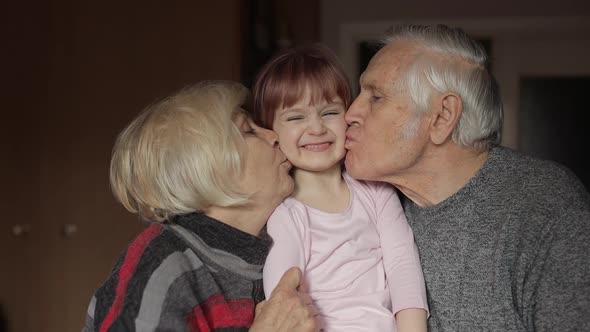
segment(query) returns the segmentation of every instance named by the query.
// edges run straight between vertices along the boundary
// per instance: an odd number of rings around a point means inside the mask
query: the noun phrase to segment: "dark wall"
[[[125,211],[113,198],[109,187],[108,170],[111,150],[117,134],[147,105],[172,93],[184,86],[205,79],[240,80],[241,38],[241,5],[239,1],[89,1],[58,0],[38,3],[23,2],[7,4],[2,11],[3,96],[0,147],[2,152],[1,195],[3,218],[0,233],[0,259],[11,271],[0,275],[0,299],[10,331],[79,331],[85,316],[86,307],[93,291],[106,276],[118,254],[142,226],[136,217]],[[18,224],[30,225],[29,233],[19,237],[12,235],[12,227]],[[77,232],[68,237],[62,232],[66,225],[76,225]]]

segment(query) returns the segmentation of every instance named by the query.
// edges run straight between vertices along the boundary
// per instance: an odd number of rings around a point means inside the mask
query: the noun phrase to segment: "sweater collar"
[[[414,213],[419,213],[427,215],[436,215],[459,202],[466,197],[476,197],[480,192],[479,188],[486,186],[486,182],[490,180],[488,174],[493,166],[494,168],[500,158],[501,160],[506,153],[507,149],[500,146],[494,146],[489,149],[488,158],[482,166],[468,182],[468,183],[455,193],[441,202],[435,205],[424,207],[419,206],[409,199],[405,197],[405,204],[406,208],[410,208]]]
[[[179,225],[193,233],[201,239],[209,247],[227,252],[240,258],[250,264],[263,266],[272,243],[271,239],[264,228],[259,236],[254,236],[201,213],[191,213],[189,214],[177,216],[171,219],[170,223]]]

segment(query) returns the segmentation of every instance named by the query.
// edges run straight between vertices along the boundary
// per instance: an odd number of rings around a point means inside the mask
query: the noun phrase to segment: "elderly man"
[[[444,26],[403,26],[395,29],[384,46],[374,57],[360,79],[361,92],[345,115],[348,123],[346,167],[349,174],[360,179],[384,181],[396,186],[407,198],[404,207],[418,245],[425,277],[430,309],[429,330],[437,331],[590,331],[590,196],[578,179],[565,168],[553,162],[537,160],[499,146],[503,108],[497,85],[488,68],[488,60],[483,49],[462,31]]]

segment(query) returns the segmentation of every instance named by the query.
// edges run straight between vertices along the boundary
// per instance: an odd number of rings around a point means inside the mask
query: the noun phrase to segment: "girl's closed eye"
[[[340,114],[342,112],[335,110],[330,110],[332,111],[327,111],[323,113],[322,112],[322,116],[332,116]]]
[[[303,116],[299,115],[295,116],[291,116],[287,117],[287,119],[285,120],[290,121],[294,121],[303,119]]]

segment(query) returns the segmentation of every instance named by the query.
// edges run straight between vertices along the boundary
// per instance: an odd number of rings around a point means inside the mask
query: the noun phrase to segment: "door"
[[[79,331],[83,325],[87,306],[93,292],[106,277],[118,255],[132,237],[146,225],[123,209],[113,198],[109,186],[108,173],[111,150],[117,135],[131,119],[147,105],[176,91],[184,86],[203,79],[240,79],[240,2],[127,3],[83,2],[60,0],[35,9],[36,17],[24,22],[21,15],[14,15],[13,26],[29,28],[6,49],[22,51],[10,58],[8,76],[16,91],[3,106],[3,111],[11,109],[10,115],[3,118],[0,146],[2,150],[2,212],[1,257],[3,266],[0,282],[0,304],[6,318],[8,332],[36,331],[47,332]],[[30,9],[21,4],[23,13]]]
[[[566,31],[560,31],[559,27],[546,27],[555,31],[551,33],[526,33],[507,36],[496,42],[495,64],[506,108],[505,135],[504,141],[510,146],[533,156],[556,161],[568,167],[590,188],[589,166],[584,157],[589,140],[585,132],[589,118],[586,104],[587,92],[590,87],[590,32],[586,29]]]
[[[43,258],[39,254],[39,244],[41,240],[41,234],[38,229],[40,217],[39,175],[40,114],[39,110],[44,108],[46,95],[47,69],[46,63],[48,39],[47,27],[48,17],[45,10],[48,7],[40,3],[36,11],[28,11],[25,4],[9,3],[3,10],[4,14],[0,34],[3,44],[2,51],[2,98],[0,128],[0,259],[2,266],[0,273],[0,331],[40,331],[34,322],[39,312],[33,304],[39,288],[31,277],[39,273],[37,262]]]
[[[590,121],[590,114],[587,104],[587,95],[590,90],[590,76],[577,75],[573,76],[525,76],[520,79],[519,128],[519,149],[537,157],[556,161],[566,166],[576,174],[590,191],[590,160],[587,156],[589,139],[587,135],[588,125]]]

